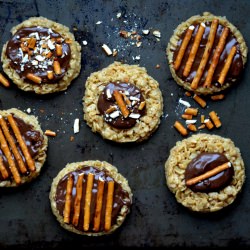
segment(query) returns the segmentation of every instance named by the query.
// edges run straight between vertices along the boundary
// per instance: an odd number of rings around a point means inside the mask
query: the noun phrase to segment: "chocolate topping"
[[[39,149],[42,145],[44,140],[43,137],[39,131],[34,130],[33,126],[26,123],[21,119],[15,116],[13,116],[18,127],[21,133],[23,139],[25,143],[32,158],[34,159],[38,153]],[[12,137],[15,141],[16,146],[25,164],[27,169],[28,169],[26,160],[19,145],[7,119],[5,119],[7,125],[9,129],[9,131]],[[3,159],[3,160],[5,167],[9,173],[9,178],[13,178],[12,177],[11,171],[10,171],[8,162],[1,148],[0,149],[0,155]],[[12,153],[12,157],[16,164],[16,166],[19,170],[17,162],[15,159],[14,155]],[[2,182],[3,178],[0,172],[0,182],[1,180]],[[27,175],[30,173],[28,172],[25,174]],[[19,172],[21,176],[21,172],[19,171]],[[11,147],[10,150],[11,152]]]
[[[107,192],[107,185],[109,181],[114,181],[115,183],[113,201],[111,226],[117,223],[117,218],[120,214],[123,206],[127,206],[127,210],[123,211],[123,215],[122,216],[126,215],[131,204],[131,201],[128,192],[122,189],[122,186],[114,180],[106,170],[101,170],[94,167],[86,166],[81,167],[83,168],[71,172],[65,175],[59,182],[57,187],[56,192],[55,198],[56,206],[60,215],[63,216],[63,212],[64,210],[66,193],[67,181],[70,174],[73,176],[74,183],[73,184],[72,198],[70,213],[70,220],[71,222],[73,217],[74,211],[74,203],[76,195],[76,185],[79,174],[84,174],[83,183],[81,205],[79,221],[77,226],[73,226],[78,230],[83,231],[83,221],[84,211],[83,211],[86,193],[86,189],[87,175],[90,173],[94,174],[94,179],[92,189],[92,195],[90,207],[90,221],[89,232],[94,233],[93,229],[93,225],[95,213],[96,200],[97,196],[97,190],[98,180],[101,179],[105,182],[103,197],[103,202],[101,214],[101,220],[99,232],[105,231],[104,230],[105,216],[105,212]]]
[[[229,162],[227,158],[224,154],[216,153],[201,153],[189,163],[186,169],[185,174],[185,179],[186,181],[190,179],[200,175],[224,163]],[[219,191],[230,183],[232,179],[234,174],[234,169],[232,165],[231,167],[211,177],[191,186],[190,187],[191,190],[195,192],[206,192]]]
[[[232,47],[236,46],[237,50],[226,78],[226,82],[232,83],[239,78],[243,70],[243,63],[239,44],[232,32],[230,31],[228,36],[226,42],[224,49],[220,57],[218,64],[214,73],[212,82],[216,87],[220,87],[221,85],[217,83],[219,77],[223,67],[226,59]],[[201,61],[201,59],[205,50],[206,45],[208,38],[210,32],[211,22],[205,22],[206,27],[192,67],[190,72],[187,77],[183,76],[183,71],[185,66],[196,35],[200,24],[193,24],[195,28],[193,32],[192,37],[190,41],[186,50],[180,66],[176,73],[181,80],[191,83],[196,74]],[[206,75],[212,59],[214,52],[224,28],[220,23],[218,26],[216,35],[213,46],[212,51],[200,82],[201,86],[204,83]],[[175,61],[182,42],[185,36],[186,31],[180,36],[180,40],[178,41],[178,45],[174,53],[173,59]]]
[[[109,124],[114,127],[120,129],[128,129],[132,127],[136,124],[137,120],[147,112],[145,107],[140,110],[139,107],[142,102],[146,102],[139,88],[134,85],[130,83],[125,83],[115,82],[113,83],[109,83],[102,92],[99,97],[97,106],[100,113],[104,116],[104,120]],[[118,105],[117,104],[113,94],[114,90],[118,90],[119,92],[124,94],[128,100],[129,100],[130,104],[126,104],[127,109],[129,110],[130,114],[127,118],[124,118],[122,114]],[[107,113],[107,110],[114,105],[115,109],[112,113]]]
[[[27,73],[31,73],[41,78],[43,83],[57,83],[65,74],[67,70],[71,56],[71,52],[69,44],[66,43],[63,38],[60,34],[50,29],[43,27],[37,26],[39,27],[28,27],[19,29],[8,42],[6,51],[6,55],[10,60],[10,65],[17,73],[21,78],[25,78],[25,82],[26,81],[30,83],[35,84],[35,83],[26,78]],[[47,71],[53,71],[53,63],[56,59],[60,64],[61,70],[61,74],[54,74],[53,79],[48,79],[47,75]],[[62,56],[57,56],[55,47],[59,43],[62,47]],[[29,48],[29,44],[30,38],[35,39],[35,45]]]

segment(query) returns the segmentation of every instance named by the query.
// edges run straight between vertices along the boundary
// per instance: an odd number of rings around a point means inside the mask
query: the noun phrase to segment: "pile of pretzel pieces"
[[[201,125],[197,128],[195,125],[196,120],[191,120],[194,118],[192,117],[197,117],[199,109],[197,108],[188,107],[188,109],[187,107],[182,115],[182,118],[186,120],[186,126],[184,126],[181,122],[176,120],[173,126],[182,136],[186,136],[188,135],[188,131],[195,132],[198,130],[206,128],[209,130],[213,129],[214,127],[218,128],[222,126],[222,124],[219,117],[215,111],[210,111],[209,114],[209,118],[205,119],[205,115],[201,115],[200,117],[200,121]],[[205,100],[201,97],[196,94],[193,95],[189,92],[185,92],[185,96],[191,97],[203,108],[205,108],[207,104]],[[220,95],[215,95],[211,96],[211,100],[220,100],[224,99],[224,94],[218,94]]]
[[[76,189],[76,197],[73,206],[71,204],[72,200],[72,193],[74,182],[74,178],[72,174],[70,174],[67,180],[66,195],[65,202],[64,211],[63,215],[65,223],[70,223],[71,217],[70,219],[72,213],[71,208],[73,207],[74,212],[73,210],[72,225],[77,226],[79,222],[80,212],[83,211],[84,214],[83,218],[84,218],[83,224],[82,226],[84,231],[88,231],[90,224],[90,208],[92,196],[92,191],[94,180],[94,174],[88,172],[86,179],[86,191],[84,205],[84,209],[82,210],[80,206],[81,206],[83,183],[84,174],[79,174],[77,178]],[[101,213],[103,204],[104,196],[104,189],[105,181],[99,178],[98,182],[96,200],[95,212],[93,230],[98,233],[101,223]],[[105,209],[105,213],[104,226],[105,231],[109,231],[111,227],[111,222],[113,203],[114,185],[114,181],[107,181],[107,200]]]

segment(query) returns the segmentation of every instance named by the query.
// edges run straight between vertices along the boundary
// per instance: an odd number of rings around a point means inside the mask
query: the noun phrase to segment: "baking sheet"
[[[113,1],[102,0],[88,1],[34,1],[28,0],[12,1],[0,1],[0,48],[10,37],[10,29],[15,25],[32,16],[43,16],[68,26],[82,46],[82,66],[80,75],[65,92],[44,96],[39,96],[18,90],[14,85],[9,88],[0,87],[0,109],[16,107],[24,111],[31,107],[32,114],[38,117],[43,130],[47,129],[56,130],[59,136],[49,139],[48,157],[40,176],[34,182],[16,189],[0,189],[0,249],[11,248],[20,249],[24,248],[37,249],[72,247],[174,247],[250,247],[250,213],[249,172],[248,168],[250,161],[249,151],[250,137],[250,123],[249,114],[250,98],[248,98],[250,77],[248,64],[247,65],[240,84],[231,89],[222,102],[208,102],[208,107],[201,111],[205,114],[215,109],[221,117],[222,127],[208,132],[231,138],[240,149],[245,163],[247,179],[242,191],[233,204],[221,211],[213,214],[199,215],[191,212],[177,203],[165,184],[164,165],[170,150],[182,137],[172,126],[176,120],[180,119],[182,108],[177,102],[181,98],[195,105],[191,100],[184,96],[184,90],[177,86],[171,76],[164,51],[176,25],[193,15],[208,11],[216,15],[226,16],[242,33],[248,45],[249,43],[250,24],[248,20],[250,5],[250,1],[165,1],[161,0]],[[149,74],[159,82],[164,98],[164,114],[158,129],[149,140],[142,143],[121,145],[103,140],[99,135],[93,134],[82,118],[82,99],[84,92],[84,84],[90,73],[107,66],[115,60],[122,61],[131,64],[138,64],[146,68]],[[113,235],[95,238],[76,235],[63,229],[52,214],[48,197],[52,180],[67,163],[90,159],[105,160],[116,166],[128,180],[134,195],[132,208],[123,225]],[[141,46],[137,49],[133,40],[121,38],[118,33],[122,29],[129,31],[135,30],[141,33],[143,29],[158,30],[162,33],[159,42],[151,33],[147,36],[143,36]],[[119,52],[116,58],[108,57],[100,47],[104,43]],[[73,124],[75,118],[80,118],[80,132],[74,136]],[[82,45],[83,40],[87,40],[87,46]],[[71,143],[70,139],[71,135],[75,138]],[[117,13],[121,13],[121,17],[117,18]],[[160,68],[155,68],[158,63]]]

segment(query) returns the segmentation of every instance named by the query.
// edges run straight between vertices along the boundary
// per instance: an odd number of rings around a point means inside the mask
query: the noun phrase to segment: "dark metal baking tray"
[[[222,122],[222,128],[206,132],[231,138],[240,149],[246,166],[246,181],[242,191],[234,203],[220,212],[203,215],[192,213],[177,203],[165,184],[164,165],[170,150],[182,137],[173,127],[174,121],[180,119],[181,110],[178,104],[179,97],[192,102],[184,96],[184,90],[177,86],[171,77],[166,58],[165,49],[174,29],[181,22],[193,15],[208,11],[216,15],[226,16],[242,33],[248,45],[250,29],[249,15],[250,11],[250,2],[230,0],[224,1],[190,1],[161,0],[113,1],[104,0],[84,1],[77,0],[67,1],[6,0],[0,2],[0,48],[10,37],[10,28],[31,16],[44,16],[68,26],[82,46],[82,66],[80,75],[65,92],[44,96],[39,96],[21,91],[12,84],[11,88],[0,87],[0,109],[6,109],[14,107],[24,110],[31,108],[31,114],[37,116],[43,129],[57,130],[58,136],[49,140],[48,157],[40,176],[33,182],[17,189],[0,189],[0,249],[10,248],[21,249],[25,248],[34,249],[86,247],[187,247],[250,247],[250,193],[249,174],[250,156],[249,152],[250,138],[250,122],[249,115],[250,99],[248,95],[250,91],[250,77],[248,64],[239,84],[233,87],[226,95],[225,101],[217,102],[208,101],[208,107],[201,111],[207,115],[209,110],[217,110]],[[146,68],[149,74],[159,82],[164,98],[164,114],[158,129],[149,140],[142,143],[121,145],[103,140],[99,135],[93,133],[83,120],[82,103],[85,82],[90,73],[107,66],[115,60],[122,61],[131,64],[138,64]],[[68,162],[74,162],[89,159],[105,160],[115,165],[128,180],[133,192],[133,206],[123,225],[113,235],[102,237],[85,237],[68,232],[61,227],[52,214],[48,197],[52,180]],[[160,30],[161,36],[159,41],[151,34],[143,37],[141,47],[137,48],[131,39],[125,39],[119,36],[120,29],[141,31],[143,29]],[[116,57],[108,57],[100,47],[104,43],[119,51]],[[75,118],[80,118],[80,133],[73,135],[73,124]],[[83,40],[87,40],[87,46],[82,45]],[[74,141],[70,142],[70,136],[74,136]],[[121,17],[117,19],[117,13],[121,13]],[[135,56],[140,56],[140,60],[136,60]],[[158,63],[160,68],[155,68]]]

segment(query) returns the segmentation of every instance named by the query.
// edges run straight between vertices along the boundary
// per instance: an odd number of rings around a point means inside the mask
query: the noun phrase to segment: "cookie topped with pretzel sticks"
[[[126,178],[119,173],[116,167],[104,161],[92,160],[80,162],[68,163],[58,174],[54,179],[51,186],[50,199],[52,211],[63,228],[74,233],[89,236],[98,236],[110,234],[121,226],[130,210],[132,203],[132,193]]]
[[[45,161],[48,142],[47,136],[43,133],[36,117],[25,113],[17,109],[14,108],[0,111],[0,187],[17,187],[24,183],[29,182],[38,176]]]
[[[166,51],[171,73],[175,81],[184,88],[197,94],[207,95],[221,92],[239,81],[245,66],[247,59],[248,48],[244,39],[240,31],[224,17],[214,15],[208,12],[204,12],[203,15],[199,15],[193,16],[181,24],[175,29],[174,33],[169,42]]]
[[[35,92],[37,94],[47,94],[56,92],[66,90],[73,80],[79,75],[81,67],[81,47],[75,39],[74,35],[70,32],[68,27],[43,17],[32,17],[11,28],[12,37],[4,44],[2,51],[1,60],[3,64],[3,69],[6,74],[17,86],[19,88],[25,91]]]

